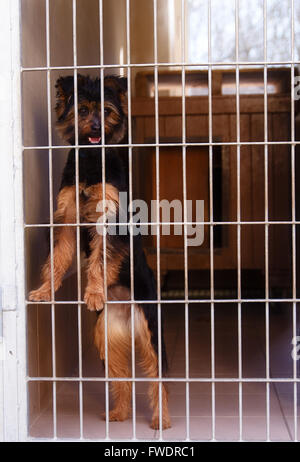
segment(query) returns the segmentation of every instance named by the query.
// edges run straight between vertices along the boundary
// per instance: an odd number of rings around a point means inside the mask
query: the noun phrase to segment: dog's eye
[[[104,111],[104,115],[107,116],[111,113],[111,109],[109,108],[105,108]]]
[[[82,106],[78,109],[80,110],[78,111],[81,116],[85,116],[88,115],[89,111],[89,110],[87,106]]]

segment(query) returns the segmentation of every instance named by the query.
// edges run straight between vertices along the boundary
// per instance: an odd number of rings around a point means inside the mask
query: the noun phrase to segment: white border
[[[7,441],[18,441],[26,439],[27,429],[26,359],[26,335],[24,280],[23,197],[22,172],[21,92],[20,75],[21,64],[20,59],[20,0],[2,0],[0,6],[0,43],[2,44],[0,56],[0,173],[0,284],[2,288],[3,332],[6,345],[6,357],[0,366],[0,414],[1,418],[0,431],[0,439]]]

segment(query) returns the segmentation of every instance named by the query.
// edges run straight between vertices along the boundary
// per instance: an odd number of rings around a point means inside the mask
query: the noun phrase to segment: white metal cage
[[[0,427],[0,435],[3,440],[38,440],[29,432],[29,388],[38,384],[50,385],[51,431],[38,437],[55,441],[63,438],[58,427],[57,404],[57,389],[62,384],[73,384],[77,385],[79,432],[73,439],[105,441],[146,441],[155,439],[159,441],[217,441],[224,438],[218,436],[216,404],[218,385],[230,384],[235,387],[237,432],[228,439],[243,441],[249,439],[244,422],[245,386],[255,384],[264,388],[265,433],[260,439],[271,441],[279,439],[298,441],[297,354],[292,357],[292,375],[277,375],[270,371],[270,311],[277,304],[283,304],[290,313],[290,351],[297,342],[297,255],[296,170],[296,150],[298,143],[295,130],[295,104],[296,70],[300,63],[295,56],[295,1],[289,0],[290,41],[289,60],[268,60],[268,4],[273,0],[262,0],[263,14],[263,59],[248,61],[240,60],[239,25],[240,0],[234,0],[235,12],[234,23],[235,27],[234,60],[214,61],[212,55],[212,0],[207,0],[207,62],[190,62],[187,56],[187,0],[179,0],[181,47],[179,61],[160,61],[158,46],[158,0],[150,0],[153,11],[153,62],[133,62],[131,55],[131,0],[124,0],[124,10],[126,25],[126,43],[117,63],[105,61],[103,0],[99,0],[99,64],[78,64],[78,0],[71,0],[72,16],[72,65],[53,65],[51,58],[51,0],[43,1],[45,42],[44,65],[22,65],[20,43],[22,21],[21,6],[29,6],[30,0],[4,0],[1,5],[1,36],[5,41],[6,51],[1,58],[1,127],[2,131],[1,186],[1,278],[2,296],[1,311],[5,351],[5,360],[1,361],[0,406],[3,411]],[[65,71],[74,75],[76,125],[78,121],[77,79],[79,72],[99,72],[101,79],[101,95],[104,95],[103,79],[107,70],[128,75],[128,143],[123,146],[128,148],[129,173],[129,201],[133,200],[133,149],[150,147],[155,150],[155,183],[158,218],[160,193],[160,148],[177,147],[182,150],[183,217],[184,241],[183,254],[184,296],[176,299],[162,298],[160,229],[163,223],[159,219],[155,222],[145,223],[156,227],[156,257],[157,283],[159,374],[156,380],[137,376],[134,335],[132,335],[132,376],[125,379],[132,382],[132,419],[129,423],[131,436],[125,436],[105,418],[105,433],[92,437],[86,436],[84,428],[84,386],[90,383],[104,386],[106,416],[109,412],[109,383],[123,379],[108,376],[107,339],[106,335],[106,356],[104,376],[90,376],[83,371],[83,305],[81,273],[80,228],[91,224],[80,223],[78,161],[79,149],[77,124],[75,141],[76,159],[76,223],[62,226],[75,226],[77,239],[76,284],[77,300],[55,299],[52,277],[52,302],[29,302],[25,296],[25,270],[24,253],[26,232],[50,229],[50,253],[53,273],[54,228],[59,225],[54,223],[55,176],[53,171],[57,150],[64,152],[71,147],[55,143],[53,139],[52,105],[53,76]],[[213,163],[214,149],[218,146],[236,147],[236,220],[214,221],[214,188]],[[262,141],[245,140],[241,135],[240,74],[244,67],[260,68],[263,73],[264,136]],[[48,152],[48,168],[42,172],[48,175],[49,222],[26,220],[23,198],[23,160],[26,155],[33,152],[39,156],[43,155]],[[246,146],[259,146],[263,147],[264,220],[244,220],[241,211],[241,176],[242,148]],[[188,175],[186,168],[188,147],[201,146],[208,148],[209,179],[209,220],[189,223],[186,208]],[[213,129],[213,70],[231,67],[235,69],[236,141],[217,141]],[[22,86],[24,92],[40,78],[30,81],[33,74],[46,76],[47,143],[26,143],[21,141],[21,78],[29,80]],[[287,66],[290,71],[290,135],[288,140],[270,140],[268,114],[268,69],[275,66]],[[208,141],[191,142],[187,136],[186,97],[186,73],[189,68],[207,68],[208,92]],[[182,326],[184,358],[184,376],[163,377],[161,359],[161,310],[170,305],[184,307],[184,326]],[[176,69],[181,71],[181,141],[161,142],[160,127],[159,71],[162,67]],[[264,263],[265,273],[263,297],[244,297],[242,293],[242,234],[244,226],[259,226],[264,228]],[[153,69],[154,80],[155,139],[148,143],[135,142],[132,118],[133,78],[138,69]],[[269,219],[269,150],[271,146],[290,146],[290,219]],[[216,297],[214,267],[214,232],[217,226],[230,226],[236,229],[235,249],[237,277],[235,298]],[[265,366],[262,375],[243,376],[243,307],[253,304],[264,306],[264,327]],[[284,243],[291,254],[291,295],[277,297],[271,295],[269,276],[269,234],[270,226],[289,226],[291,237],[291,249]],[[49,308],[51,355],[51,374],[31,374],[28,367],[28,327],[28,310],[37,305]],[[187,229],[189,225],[202,225],[209,229],[209,297],[189,298],[189,262]],[[228,304],[236,307],[237,376],[216,374],[216,308]],[[190,309],[192,305],[209,306],[210,375],[190,376]],[[68,306],[77,308],[75,331],[77,339],[77,374],[71,377],[57,372],[57,310]],[[137,388],[141,383],[157,381],[160,385],[160,429],[151,436],[139,432],[137,426]],[[184,387],[185,407],[185,435],[162,430],[162,382],[180,384]],[[202,430],[192,432],[191,388],[195,383],[209,387],[210,415],[205,421],[210,428],[209,437],[203,436]],[[281,384],[289,386],[292,397],[290,420],[282,433],[272,433],[272,412],[273,386]],[[131,329],[134,334],[134,318],[133,243],[131,234]],[[105,303],[105,321],[107,330],[107,311],[111,302]],[[106,258],[104,250],[104,278],[106,271]],[[129,226],[134,227],[131,211]],[[106,236],[104,232],[103,245],[106,250]],[[101,171],[105,177],[104,159]],[[23,93],[23,114],[26,104]],[[105,197],[105,178],[102,192]],[[105,143],[101,149],[105,154]],[[223,418],[223,426],[228,425]]]

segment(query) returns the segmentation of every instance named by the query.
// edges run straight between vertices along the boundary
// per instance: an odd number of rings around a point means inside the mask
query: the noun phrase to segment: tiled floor
[[[266,359],[265,348],[265,305],[248,304],[243,306],[242,317],[242,361],[244,378],[265,378]],[[215,374],[217,378],[236,378],[238,374],[238,364],[237,307],[231,304],[215,304]],[[292,377],[291,341],[292,337],[291,307],[287,305],[270,307],[270,377],[283,378]],[[205,305],[191,305],[189,309],[189,364],[191,377],[211,377],[210,307]],[[244,440],[265,440],[267,435],[266,402],[266,384],[257,382],[242,384],[242,436]],[[238,440],[240,431],[239,410],[239,384],[222,382],[215,385],[215,439],[220,440]],[[293,384],[279,383],[270,385],[270,440],[290,440],[294,438],[293,395]],[[169,359],[169,377],[185,377],[185,353],[184,306],[166,305],[163,310],[165,314],[165,336]],[[210,383],[190,383],[190,415],[189,424],[190,438],[198,440],[210,440],[212,436],[212,387]],[[68,438],[79,438],[79,402],[78,383],[61,383],[57,389],[57,428],[58,436]],[[105,438],[105,421],[100,417],[105,407],[105,393],[104,384],[97,382],[90,382],[83,385],[83,435],[87,438]],[[186,420],[186,384],[171,382],[169,386],[170,395],[169,401],[173,427],[162,434],[166,440],[185,439],[187,435]],[[136,429],[137,439],[155,439],[160,435],[149,427],[151,416],[147,401],[146,383],[136,383]],[[46,437],[52,436],[52,401],[31,423],[31,436]],[[117,439],[132,438],[132,420],[120,423],[114,422],[109,425],[110,437]],[[86,360],[84,371],[87,376],[99,376],[101,366],[94,351]]]

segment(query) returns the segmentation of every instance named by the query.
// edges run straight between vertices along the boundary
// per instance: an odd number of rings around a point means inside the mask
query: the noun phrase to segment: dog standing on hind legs
[[[95,328],[95,342],[101,359],[105,360],[105,331],[103,306],[105,302],[103,236],[97,232],[95,224],[103,216],[96,206],[104,199],[109,212],[115,215],[116,220],[115,233],[106,235],[106,275],[108,301],[120,302],[107,305],[107,353],[109,378],[120,377],[131,377],[130,361],[132,340],[131,335],[130,270],[130,237],[128,231],[120,233],[119,218],[119,192],[128,192],[125,167],[116,148],[105,147],[105,197],[103,197],[102,170],[102,148],[96,146],[101,144],[101,106],[104,104],[105,144],[119,144],[127,138],[127,79],[108,75],[104,80],[104,102],[100,98],[100,80],[78,75],[78,143],[86,147],[79,148],[79,201],[80,219],[82,223],[92,223],[87,227],[81,227],[81,237],[88,260],[87,271],[87,285],[83,299],[89,310],[100,312]],[[153,303],[135,304],[134,311],[135,344],[142,369],[149,378],[158,378],[158,334],[157,305]],[[57,128],[62,138],[71,145],[75,144],[74,76],[60,77],[56,83],[57,93]],[[54,222],[62,224],[76,224],[76,199],[75,150],[71,148],[63,173],[60,190],[57,199],[57,209]],[[55,292],[61,286],[63,277],[72,262],[76,248],[76,226],[60,226],[55,229],[53,260],[53,275]],[[157,300],[156,286],[153,274],[147,263],[143,249],[140,235],[133,235],[134,300]],[[112,392],[114,400],[114,407],[109,416],[110,421],[123,421],[131,415],[131,383],[125,380],[112,382]],[[42,284],[40,288],[31,292],[28,299],[35,301],[51,301],[51,265],[50,254],[42,270]],[[153,412],[151,428],[159,429],[159,382],[150,382],[149,392],[150,402]],[[165,384],[162,384],[162,421],[164,429],[171,427],[168,409],[168,399]],[[162,369],[164,374],[167,365],[163,333],[161,333]]]

